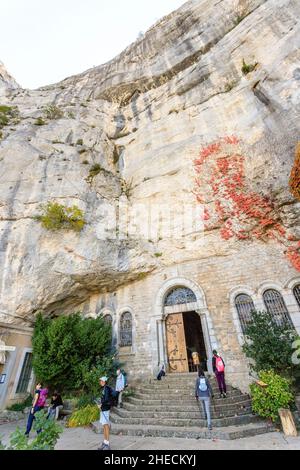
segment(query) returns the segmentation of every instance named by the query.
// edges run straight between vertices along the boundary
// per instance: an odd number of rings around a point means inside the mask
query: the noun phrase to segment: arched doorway
[[[200,364],[206,371],[208,356],[200,314],[195,311],[195,306],[197,303],[197,298],[192,290],[183,286],[177,286],[167,293],[164,302],[165,313],[166,349],[169,373],[179,373],[196,372]]]

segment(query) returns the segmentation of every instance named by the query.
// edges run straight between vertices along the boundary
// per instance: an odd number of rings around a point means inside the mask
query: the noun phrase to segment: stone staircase
[[[159,382],[155,379],[151,379],[135,388],[135,395],[127,399],[122,409],[114,409],[111,414],[112,427],[110,431],[114,434],[159,437],[176,437],[200,439],[210,438],[227,439],[235,439],[269,432],[275,430],[272,426],[259,418],[252,413],[250,397],[239,390],[229,386],[227,399],[219,398],[219,392],[215,378],[211,378],[214,395],[211,408],[213,431],[208,431],[201,404],[196,402],[194,393],[196,374],[181,374],[179,375],[169,375]],[[101,432],[99,423],[95,423],[93,427],[95,432]]]

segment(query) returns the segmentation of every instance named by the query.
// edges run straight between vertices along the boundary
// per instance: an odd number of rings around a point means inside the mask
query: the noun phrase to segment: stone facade
[[[195,305],[187,306],[200,314],[208,356],[216,346],[224,356],[231,382],[245,389],[249,379],[247,365],[241,351],[242,334],[234,303],[235,295],[248,292],[257,307],[263,307],[262,295],[269,286],[281,292],[295,325],[299,329],[299,308],[292,291],[299,279],[300,263],[299,202],[290,193],[288,183],[300,130],[299,60],[300,56],[299,2],[291,0],[221,0],[217,5],[209,0],[192,0],[160,21],[112,61],[56,84],[36,90],[23,90],[1,69],[1,105],[19,107],[18,122],[3,127],[0,143],[0,320],[10,325],[32,320],[39,310],[50,316],[79,311],[92,315],[111,312],[117,341],[119,316],[128,310],[133,315],[133,348],[121,351],[132,376],[152,375],[162,361],[166,361],[163,299],[170,286],[181,285],[191,288],[197,298]],[[48,232],[36,218],[41,214],[41,205],[53,200],[68,206],[75,204],[84,212],[86,225],[80,233],[69,231]],[[62,112],[58,119],[47,119],[45,112],[50,103]],[[98,173],[90,178],[94,165],[98,165]],[[37,119],[42,117],[45,122],[37,126]],[[182,229],[183,219],[188,224]]]

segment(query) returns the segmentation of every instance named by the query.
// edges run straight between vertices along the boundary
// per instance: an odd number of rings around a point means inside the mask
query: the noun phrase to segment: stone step
[[[201,419],[205,419],[204,411],[196,408],[192,411],[186,411],[185,409],[181,411],[158,411],[160,412],[141,410],[135,411],[123,409],[114,409],[113,413],[120,417],[127,418],[137,418],[141,419],[145,418],[166,419],[193,419],[197,420]],[[243,407],[239,409],[225,411],[220,409],[219,411],[211,410],[211,416],[213,419],[243,415],[247,414],[252,415],[252,411],[251,406],[247,408]]]
[[[206,428],[201,429],[194,427],[180,427],[154,426],[150,425],[146,426],[132,425],[134,424],[123,426],[124,425],[113,424],[111,430],[111,434],[118,435],[136,436],[143,437],[159,437],[172,438],[195,439],[211,439],[230,440],[239,439],[262,434],[275,431],[274,426],[264,422],[259,422],[255,423],[251,423],[238,426],[234,426],[220,427],[209,432]],[[92,424],[93,431],[99,434],[102,433],[102,427],[98,421]]]
[[[148,385],[135,387],[134,390],[137,392],[160,393],[166,393],[174,390],[183,392],[186,391],[195,390],[195,383],[191,384],[189,384],[183,385],[179,384],[173,385],[167,384],[161,387],[153,387]],[[211,384],[213,392],[215,393],[219,393],[219,389],[217,385]],[[230,393],[238,391],[241,393],[243,393],[238,390],[231,387],[227,387],[228,394],[229,393]]]
[[[125,410],[132,411],[151,411],[155,412],[166,411],[182,411],[182,403],[156,404],[158,405],[140,405],[126,401],[123,405]],[[251,400],[247,398],[242,398],[242,399],[233,403],[228,403],[226,399],[226,403],[220,401],[220,402],[216,404],[214,399],[211,408],[217,410],[232,410],[250,407],[251,409]],[[194,400],[193,404],[189,405],[185,404],[184,408],[185,412],[194,411],[198,409],[200,405],[197,405],[196,400]]]
[[[206,427],[206,420],[202,420],[196,417],[193,419],[187,419],[183,418],[179,419],[165,419],[163,420],[159,418],[131,418],[133,417],[123,418],[118,416],[113,412],[111,416],[111,421],[117,424],[121,424],[125,426],[134,424],[143,426],[150,425],[161,425],[163,421],[164,426],[186,427],[190,427],[194,426],[203,428]],[[220,427],[224,426],[237,425],[248,424],[252,422],[256,422],[259,418],[252,415],[245,415],[222,418],[217,418],[212,420],[214,427]]]
[[[134,396],[136,398],[142,399],[144,400],[151,399],[155,396],[155,399],[165,400],[169,402],[171,400],[179,400],[181,401],[191,397],[195,397],[195,390],[193,389],[188,391],[183,391],[183,392],[175,390],[169,392],[163,393],[165,392],[156,393],[144,392],[146,391],[141,392],[135,391]],[[226,398],[234,398],[246,396],[237,390],[228,393]],[[219,393],[215,393],[213,398],[224,400],[224,398],[220,398]]]
[[[166,405],[164,406],[170,405],[181,406],[181,408],[184,403],[184,406],[190,406],[196,403],[195,397],[192,395],[190,396],[177,398],[175,399],[169,399],[165,398],[163,399],[156,397],[155,398],[151,397],[150,398],[146,397],[139,397],[135,396],[126,398],[128,403],[134,404],[142,406],[146,406],[151,405],[151,406],[160,405]],[[224,401],[224,404],[234,404],[239,402],[243,400],[243,396],[239,397],[229,397],[225,399],[223,398],[214,397],[213,402],[216,406],[221,405]]]

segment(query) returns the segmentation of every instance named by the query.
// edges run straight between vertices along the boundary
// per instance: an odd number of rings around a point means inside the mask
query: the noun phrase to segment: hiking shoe
[[[102,445],[96,450],[100,451],[104,450],[105,445],[103,442]]]
[[[211,431],[212,431],[212,426],[210,426],[212,425],[208,426],[208,430]]]
[[[109,445],[105,444],[104,445],[102,450],[105,451],[110,451],[111,450]]]
[[[227,394],[225,393],[223,393],[223,398],[227,398]]]

